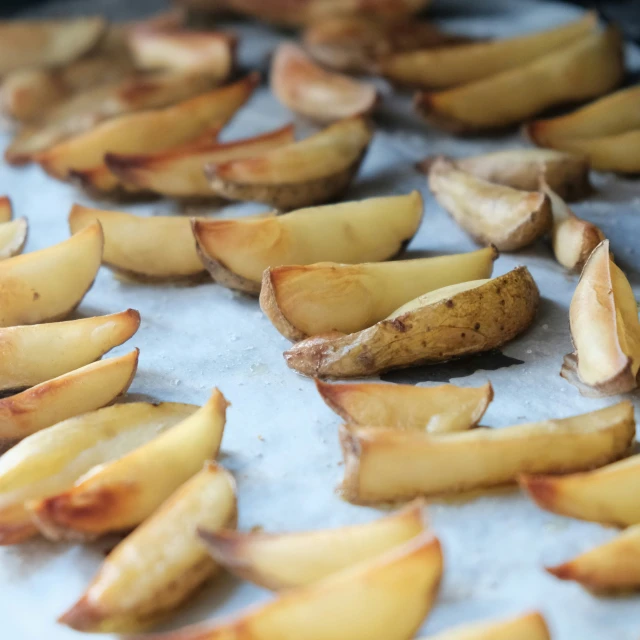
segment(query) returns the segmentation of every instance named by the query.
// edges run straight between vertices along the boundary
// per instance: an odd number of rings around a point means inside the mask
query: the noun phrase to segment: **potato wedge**
[[[440,362],[492,349],[504,344],[526,330],[535,317],[539,301],[539,290],[526,267],[519,267],[504,275],[490,280],[478,280],[442,288],[422,296],[401,307],[387,318],[365,330],[347,335],[337,333],[309,338],[296,344],[283,354],[289,367],[307,376],[339,378],[367,376],[392,369]]]
[[[415,191],[408,195],[377,198],[299,210],[283,216],[260,216],[221,220],[197,219],[192,222],[198,251],[203,263],[216,282],[230,288],[256,294],[260,291],[262,275],[266,268],[289,264],[310,264],[324,260],[355,263],[371,260],[386,260],[399,253],[415,234],[422,220],[423,202],[419,193]]]
[[[0,223],[8,222],[12,219],[13,215],[12,204],[10,198],[7,196],[0,196]]]
[[[449,433],[467,430],[477,426],[493,398],[493,389],[490,382],[478,388],[463,388],[449,384],[433,387],[419,387],[411,385],[371,383],[359,383],[331,384],[316,379],[316,386],[322,398],[328,406],[348,423],[363,426],[416,430],[423,430],[429,433]]]
[[[187,601],[203,583],[217,573],[219,566],[209,556],[196,534],[196,527],[206,527],[212,530],[236,528],[237,508],[235,481],[230,473],[214,462],[208,462],[203,469],[180,487],[163,503],[155,513],[123,541],[110,553],[85,593],[74,606],[61,616],[59,622],[79,631],[122,633],[133,631],[157,621]]]
[[[459,134],[504,128],[515,125],[553,106],[595,98],[612,90],[620,83],[624,75],[624,58],[621,35],[613,26],[603,31],[591,33],[526,64],[462,86],[438,92],[424,92],[417,94],[415,102],[417,111],[433,125]]]
[[[72,235],[97,221],[101,224],[105,238],[103,258],[104,263],[116,272],[144,280],[151,281],[187,279],[196,278],[205,272],[197,253],[189,219],[176,216],[157,216],[143,217],[127,213],[95,209],[75,204],[69,216],[69,225]]]
[[[99,361],[30,388],[16,395],[0,399],[0,453],[3,453],[18,442],[31,434],[78,415],[93,411],[109,404],[127,391],[134,378],[137,367],[139,350],[135,350],[127,355]]]
[[[0,262],[0,327],[30,324],[63,319],[73,311],[93,284],[101,262],[103,245],[103,233],[99,224],[93,224],[72,238],[47,248]]]
[[[423,515],[424,502],[416,501],[405,508],[370,523],[327,530],[278,534],[209,530],[203,527],[199,529],[200,536],[215,561],[239,577],[271,590],[276,591],[309,585],[358,563],[375,558],[385,552],[412,539],[428,528]]]
[[[431,166],[428,177],[429,187],[436,199],[455,221],[479,243],[492,244],[500,251],[514,251],[528,246],[551,229],[552,223],[552,213],[549,198],[540,191],[524,191],[486,181],[456,167],[454,163],[444,158],[439,158]]]
[[[70,419],[27,437],[0,458],[0,544],[4,545],[18,543],[38,533],[25,506],[26,501],[39,500],[71,488],[80,477],[94,467],[119,458],[143,445],[191,415],[198,408],[193,405],[170,403],[155,404],[141,402],[116,405]]]
[[[280,102],[294,112],[318,122],[328,123],[354,116],[370,114],[378,100],[378,92],[374,85],[350,78],[351,77],[326,70],[314,62],[301,47],[292,43],[282,43],[276,49],[271,63],[270,84],[272,92]]]
[[[0,21],[0,76],[22,68],[39,67],[53,67],[66,64],[80,57],[94,47],[105,32],[107,24],[103,18],[96,16],[62,20],[8,20]]]
[[[608,240],[600,243],[587,260],[570,305],[570,316],[571,334],[575,352],[565,357],[560,375],[576,386],[584,396],[605,396],[628,392],[638,386],[637,378],[640,367],[640,323],[634,294],[625,275],[611,260]]]
[[[247,158],[264,153],[291,143],[295,140],[293,125],[288,125],[271,132],[257,136],[226,143],[221,143],[215,140],[191,149],[174,150],[152,154],[132,156],[115,154],[107,154],[105,161],[109,170],[125,185],[173,197],[217,197],[204,174],[203,168],[205,164],[223,163],[238,159]]]
[[[520,479],[520,484],[540,508],[569,517],[623,527],[640,523],[640,504],[638,504],[636,487],[640,478],[640,454],[590,472],[561,476],[525,476]]]
[[[531,612],[520,616],[496,621],[475,623],[456,627],[429,637],[428,640],[552,640],[544,617],[538,612]]]
[[[109,532],[132,529],[147,518],[183,483],[197,473],[205,461],[217,455],[224,429],[227,403],[223,395],[215,388],[209,401],[200,409],[170,430],[135,450],[112,462],[98,466],[79,478],[73,487],[40,500],[31,500],[26,504],[34,523],[44,536],[50,539],[89,540]]]
[[[113,348],[125,342],[135,334],[140,324],[140,315],[137,311],[130,309],[124,312],[108,315],[55,323],[9,327],[0,329],[0,391],[16,391],[42,383],[85,366],[97,360]]]
[[[28,222],[26,218],[20,218],[7,222],[0,223],[0,260],[4,260],[22,253],[27,239],[28,229]]]
[[[310,265],[291,265],[269,268],[264,271],[260,299],[262,310],[281,334],[294,342],[311,336],[334,331],[349,333],[362,330],[382,320],[400,306],[424,293],[453,284],[490,277],[497,252],[492,246],[473,252],[411,260],[350,265],[331,263],[321,263]]]
[[[633,405],[627,401],[604,409],[570,418],[533,423],[498,429],[475,429],[470,431],[440,435],[433,435],[417,430],[384,429],[344,424],[339,431],[345,465],[345,474],[341,489],[346,499],[358,505],[411,499],[417,496],[434,496],[515,483],[522,473],[561,473],[590,469],[616,460],[628,452],[635,439],[635,425]]]
[[[251,608],[231,620],[196,625],[162,634],[147,635],[148,640],[263,640],[273,640],[285,638],[303,638],[307,640],[362,640],[370,638],[384,638],[388,640],[406,640],[412,638],[431,608],[437,594],[443,567],[442,551],[438,539],[426,532],[378,556],[345,569],[309,586],[292,590],[259,607]]]
[[[205,167],[212,188],[219,195],[230,199],[262,202],[284,211],[328,202],[338,197],[345,191],[358,170],[373,135],[373,128],[362,116],[343,120],[304,140],[290,144],[255,157]]]

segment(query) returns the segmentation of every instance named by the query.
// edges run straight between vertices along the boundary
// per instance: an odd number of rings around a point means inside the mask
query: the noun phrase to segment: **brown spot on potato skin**
[[[445,306],[448,308],[453,308],[454,306],[454,302],[452,299],[448,299],[447,301],[446,299]]]

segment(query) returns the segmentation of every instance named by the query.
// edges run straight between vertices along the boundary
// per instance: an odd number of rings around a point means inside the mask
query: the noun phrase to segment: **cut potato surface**
[[[461,626],[430,636],[423,640],[551,640],[549,630],[543,616],[536,611],[516,617],[497,621],[475,623]]]
[[[0,222],[0,260],[10,258],[21,253],[27,240],[28,228],[28,223],[26,218],[19,218],[8,222]]]

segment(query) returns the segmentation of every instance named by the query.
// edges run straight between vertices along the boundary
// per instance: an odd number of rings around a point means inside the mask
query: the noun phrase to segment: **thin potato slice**
[[[7,196],[0,196],[0,223],[8,222],[12,219],[13,215],[12,204],[10,198]]]
[[[203,469],[175,491],[154,514],[133,532],[110,553],[85,593],[73,607],[60,617],[59,621],[79,631],[122,633],[133,631],[157,621],[187,601],[203,583],[218,572],[219,567],[207,554],[196,534],[196,527],[206,527],[214,531],[235,527],[237,518],[236,488],[233,476],[222,467],[213,462],[208,462]]]
[[[415,102],[418,112],[432,124],[455,133],[469,133],[512,126],[536,115],[547,108],[562,104],[595,98],[610,91],[620,83],[624,75],[624,58],[621,35],[613,26],[601,32],[594,32],[536,59],[529,63],[459,87],[439,92],[419,93]]]
[[[154,281],[196,278],[205,271],[197,253],[189,219],[183,217],[161,216],[143,217],[127,213],[94,209],[75,204],[69,216],[69,225],[72,235],[97,221],[101,224],[105,238],[103,258],[104,263],[117,272],[145,280]]]
[[[640,455],[635,455],[625,460],[611,464],[595,471],[564,476],[525,476],[520,479],[520,484],[539,507],[555,513],[579,519],[624,527],[640,523],[640,505],[637,499],[637,487],[640,480]]]
[[[77,479],[94,467],[119,458],[143,445],[191,415],[198,408],[193,405],[170,403],[155,404],[139,402],[113,406],[70,419],[27,437],[0,458],[0,544],[4,545],[18,543],[38,533],[25,506],[26,501],[39,500],[71,488]]]
[[[461,626],[439,633],[424,640],[552,640],[544,617],[538,612],[532,612],[523,615],[497,621],[475,623]]]
[[[26,218],[20,218],[7,222],[0,223],[0,260],[4,260],[22,253],[27,239],[28,229],[28,222]]]
[[[372,383],[359,383],[331,384],[316,379],[316,386],[322,398],[328,406],[348,423],[363,426],[416,430],[423,430],[429,433],[449,433],[467,430],[477,426],[493,398],[493,389],[490,383],[477,388],[462,388],[450,384],[433,387],[419,387],[411,385]]]
[[[344,119],[305,139],[255,157],[205,167],[213,190],[220,195],[233,200],[244,200],[261,202],[282,210],[288,210],[325,203],[340,196],[347,188],[358,170],[374,133],[370,124],[362,117]]]
[[[408,195],[377,198],[299,210],[283,216],[260,216],[222,220],[193,220],[193,229],[199,254],[206,268],[217,282],[227,287],[255,294],[259,293],[263,273],[266,268],[289,264],[310,264],[325,260],[352,263],[374,260],[386,260],[399,253],[415,234],[422,219],[423,201],[417,190]]]
[[[148,640],[278,640],[285,638],[303,638],[307,640],[364,640],[370,638],[384,638],[388,640],[407,640],[413,636],[430,610],[437,595],[443,568],[443,559],[439,540],[426,531],[406,543],[377,556],[345,569],[309,586],[292,590],[263,605],[249,609],[234,619],[192,626],[166,633],[147,636]]]
[[[278,100],[294,112],[318,122],[327,123],[354,116],[368,114],[373,110],[378,99],[377,91],[374,85],[355,80],[348,76],[325,70],[314,62],[301,47],[291,43],[282,43],[275,51],[271,66],[270,81],[272,91]]]
[[[14,396],[0,399],[0,452],[3,452],[31,434],[78,415],[104,407],[126,392],[134,378],[138,361],[138,349],[126,355],[99,361],[35,386]]]
[[[409,499],[418,496],[434,496],[515,483],[522,473],[563,473],[588,469],[615,461],[627,452],[635,440],[635,423],[632,403],[624,402],[605,409],[574,417],[497,429],[481,429],[441,435],[432,435],[416,430],[385,429],[347,425],[341,427],[340,438],[345,464],[345,474],[342,490],[346,499],[358,505]]]
[[[346,335],[338,333],[309,338],[298,343],[284,353],[284,357],[289,367],[307,376],[340,378],[367,376],[392,369],[440,362],[489,350],[501,346],[527,329],[535,317],[539,301],[539,290],[526,267],[519,267],[504,275],[490,280],[478,280],[442,288],[420,297],[398,309],[386,319],[363,331]]]
[[[32,500],[26,505],[36,526],[45,537],[55,540],[66,539],[88,540],[109,532],[132,529],[147,518],[184,482],[197,473],[205,461],[217,455],[224,430],[227,402],[218,390],[214,389],[211,397],[205,405],[174,428],[118,459],[90,470],[70,488],[41,500]]]
[[[527,246],[549,231],[552,224],[552,213],[549,198],[541,191],[524,191],[486,181],[456,167],[455,163],[440,157],[431,166],[428,177],[429,187],[439,203],[452,217],[455,221],[479,243],[492,244],[500,251],[514,251]]]
[[[73,311],[93,284],[101,262],[103,246],[103,233],[99,224],[93,224],[75,236],[51,247],[5,260],[0,263],[0,327],[30,324],[63,319]]]
[[[200,535],[209,552],[216,561],[239,577],[271,590],[281,590],[309,585],[358,563],[375,558],[383,553],[408,541],[426,530],[427,526],[423,514],[424,504],[419,500],[404,509],[369,523],[327,530],[278,534],[225,531],[211,531],[201,526]]]

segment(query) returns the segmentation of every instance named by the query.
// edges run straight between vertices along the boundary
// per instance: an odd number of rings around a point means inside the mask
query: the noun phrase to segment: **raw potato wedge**
[[[563,473],[588,469],[615,461],[626,453],[635,440],[635,423],[632,403],[624,402],[605,409],[574,417],[497,429],[475,429],[470,431],[440,435],[433,435],[416,430],[385,429],[347,425],[341,427],[340,438],[344,459],[345,473],[342,489],[345,498],[358,505],[410,499],[419,496],[436,496],[515,483],[522,473]]]
[[[361,116],[340,121],[305,139],[255,157],[205,167],[212,188],[219,195],[230,199],[263,202],[283,211],[325,203],[337,198],[346,190],[359,168],[374,132],[370,124]]]
[[[486,181],[456,167],[454,163],[444,158],[439,158],[431,166],[428,176],[429,188],[439,203],[463,229],[479,243],[492,244],[500,251],[513,251],[526,247],[550,230],[552,223],[552,213],[549,198],[541,191],[524,191]]]
[[[16,257],[0,262],[0,327],[30,324],[63,319],[73,311],[93,284],[101,262],[103,246],[103,233],[99,224],[93,224],[75,236],[51,247]]]
[[[423,430],[430,433],[449,433],[467,430],[477,426],[493,398],[493,388],[489,382],[481,387],[475,388],[463,388],[449,384],[433,387],[419,387],[411,385],[376,383],[357,383],[331,384],[316,379],[316,386],[322,398],[328,406],[348,423],[363,426],[415,430]]]
[[[28,222],[26,218],[20,218],[7,222],[0,223],[0,260],[4,260],[22,253],[27,239],[28,231]]]
[[[538,612],[532,612],[520,616],[496,621],[476,623],[457,627],[426,638],[423,640],[552,640],[544,617]]]
[[[170,403],[155,404],[141,402],[116,405],[70,419],[27,437],[0,458],[0,545],[16,544],[38,533],[24,504],[28,501],[39,500],[71,488],[80,477],[94,467],[116,459],[143,445],[191,415],[198,408],[193,405]]]
[[[291,124],[277,130],[257,136],[227,143],[221,143],[215,140],[191,149],[174,150],[153,154],[133,156],[108,154],[106,158],[106,164],[110,171],[126,186],[130,185],[141,190],[146,190],[172,197],[217,197],[204,173],[203,168],[205,164],[216,164],[256,156],[294,142],[294,129]]]
[[[173,428],[137,449],[112,462],[98,466],[79,478],[73,487],[41,500],[33,500],[26,504],[36,526],[45,537],[53,539],[89,540],[109,532],[132,529],[147,518],[184,482],[197,473],[205,461],[217,455],[224,430],[227,402],[218,390],[214,389],[211,398],[204,406]]]
[[[285,638],[303,638],[307,640],[365,640],[371,638],[384,638],[388,640],[410,640],[430,610],[437,595],[443,568],[443,558],[439,540],[426,531],[407,542],[376,557],[347,568],[311,585],[292,590],[261,606],[251,608],[234,619],[197,625],[162,634],[147,635],[148,640],[273,640]]]
[[[327,530],[276,534],[209,530],[203,527],[199,529],[200,536],[215,561],[239,577],[271,590],[282,590],[309,585],[358,563],[373,559],[385,552],[410,540],[427,529],[423,513],[424,502],[417,501],[403,509],[370,523]]]
[[[640,505],[637,499],[637,487],[640,480],[640,454],[590,472],[561,476],[525,476],[520,479],[520,483],[537,505],[546,510],[573,518],[624,527],[640,523]]]
[[[160,619],[187,601],[203,583],[218,572],[219,567],[209,556],[196,534],[196,528],[203,527],[213,530],[235,528],[237,517],[236,489],[233,476],[221,466],[209,461],[203,469],[175,491],[154,514],[133,532],[110,553],[85,593],[72,608],[62,615],[59,621],[78,631],[124,633],[140,629]]]
[[[313,61],[298,44],[284,43],[277,47],[271,65],[270,80],[271,90],[279,101],[294,112],[318,122],[328,123],[353,116],[369,114],[374,108],[378,99],[377,91],[374,85],[355,80],[348,76],[325,70]]]
[[[29,435],[70,418],[104,407],[126,392],[134,378],[137,367],[139,351],[137,349],[127,355],[99,361],[35,386],[16,395],[0,399],[0,449],[2,453]]]
[[[363,377],[393,369],[445,361],[497,348],[526,330],[534,319],[539,302],[539,290],[526,267],[519,267],[504,275],[490,280],[478,280],[442,288],[422,296],[408,303],[380,322],[365,330],[347,335],[336,333],[309,338],[294,345],[284,355],[287,365],[301,374],[316,377]]]
[[[595,98],[610,91],[620,83],[624,75],[624,57],[621,35],[613,26],[601,32],[594,32],[536,59],[529,63],[462,86],[438,92],[422,92],[417,95],[415,103],[418,112],[433,125],[458,134],[470,133],[513,126],[553,106]]]
[[[572,339],[575,351],[565,357],[560,375],[577,387],[584,396],[609,396],[627,392],[637,387],[637,378],[640,367],[640,325],[635,297],[626,276],[611,260],[608,241],[604,240],[592,252],[585,265],[571,302],[569,313]]]
[[[609,542],[598,546],[561,565],[545,568],[549,573],[560,579],[576,581],[589,590],[598,593],[623,593],[640,590],[640,524],[628,529]]]
[[[422,219],[423,201],[419,193],[415,191],[408,195],[377,198],[299,210],[283,216],[258,216],[223,220],[195,219],[192,223],[198,251],[203,263],[216,282],[230,288],[256,294],[260,292],[262,276],[266,268],[289,264],[310,264],[325,260],[349,263],[388,259],[399,253],[416,233]]]
[[[0,223],[7,222],[11,220],[13,216],[12,205],[10,198],[7,196],[0,196]]]
[[[189,219],[175,216],[157,216],[143,217],[127,213],[94,209],[75,204],[69,216],[69,225],[72,235],[98,221],[102,225],[105,239],[103,258],[104,263],[117,272],[143,280],[154,281],[196,278],[205,271],[197,253]]]
[[[120,313],[109,315],[55,323],[9,327],[0,329],[0,391],[14,391],[37,385],[85,366],[97,360],[107,352],[131,338],[140,326],[140,315],[137,311],[130,309]]]
[[[309,265],[288,265],[265,269],[259,300],[263,311],[282,335],[293,341],[298,341],[310,336],[335,331],[350,333],[362,330],[382,320],[399,307],[422,294],[453,284],[490,277],[497,254],[495,248],[489,247],[474,252],[420,259],[349,265],[330,263],[321,263]]]
[[[597,14],[588,12],[584,17],[556,28],[516,37],[442,48],[421,50],[396,54],[381,60],[378,66],[378,72],[393,82],[401,85],[433,89],[441,89],[468,84],[508,70],[521,67],[553,51],[560,50],[575,41],[588,35],[597,29]]]

